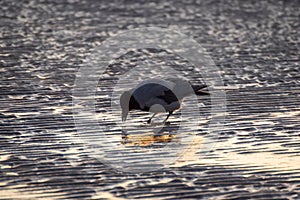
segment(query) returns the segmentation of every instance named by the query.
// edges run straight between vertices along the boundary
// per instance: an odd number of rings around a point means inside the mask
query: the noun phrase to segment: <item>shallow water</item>
[[[102,199],[132,199],[136,198],[155,199],[239,199],[299,199],[300,177],[300,104],[299,51],[297,1],[273,3],[261,1],[253,4],[230,1],[225,3],[216,1],[197,2],[125,2],[75,1],[61,3],[32,1],[28,2],[1,1],[0,6],[0,71],[1,75],[0,88],[0,199]],[[114,62],[99,79],[96,95],[95,114],[90,120],[97,123],[76,125],[74,121],[74,114],[86,117],[84,113],[74,113],[74,108],[80,108],[85,105],[73,105],[72,94],[77,71],[86,64],[94,49],[106,39],[122,30],[152,25],[177,29],[197,40],[214,60],[224,82],[227,102],[225,123],[222,131],[217,134],[210,134],[209,123],[212,118],[210,97],[198,98],[199,116],[195,117],[193,109],[185,113],[179,112],[170,117],[170,125],[163,127],[160,123],[166,115],[158,116],[150,126],[145,123],[150,115],[142,112],[131,113],[126,124],[122,124],[118,104],[118,94],[129,87],[130,82],[119,82],[118,77],[136,66],[148,62],[158,66],[167,66],[176,69],[195,83],[201,83],[203,79],[199,73],[194,73],[191,65],[184,59],[165,51],[153,50],[143,50],[131,51]],[[137,77],[154,77],[165,73],[159,67]],[[144,173],[123,173],[134,168]],[[185,105],[194,102],[190,99],[186,99]],[[136,78],[137,83],[144,78]],[[114,87],[118,82],[122,87]]]

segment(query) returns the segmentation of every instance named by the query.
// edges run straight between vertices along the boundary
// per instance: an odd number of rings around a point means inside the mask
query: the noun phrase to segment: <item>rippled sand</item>
[[[244,3],[235,1],[171,2],[146,1],[142,3],[132,2],[70,1],[62,3],[58,2],[32,1],[26,2],[5,0],[0,2],[0,78],[0,199],[188,199],[300,199],[300,103],[299,30],[298,1]],[[73,117],[72,91],[78,69],[84,65],[94,49],[106,39],[123,30],[146,26],[166,27],[179,30],[197,40],[214,60],[224,82],[227,101],[227,113],[223,131],[214,135],[209,132],[211,102],[209,97],[198,98],[201,117],[184,116],[179,112],[170,117],[170,125],[164,127],[159,134],[153,134],[152,127],[144,123],[148,117],[147,113],[133,113],[128,120],[129,134],[123,135],[118,111],[107,112],[112,103],[117,104],[117,98],[110,101],[111,95],[120,75],[146,61],[162,66],[174,67],[190,78],[193,83],[203,81],[200,75],[192,71],[192,66],[184,59],[162,50],[141,50],[131,51],[113,62],[98,81],[94,120],[98,122],[99,134],[95,131],[88,133],[98,140],[78,140],[78,135],[91,127],[83,127],[77,131]],[[113,169],[118,166],[134,166],[138,169],[155,167],[160,169],[141,173],[124,173]],[[160,116],[155,121],[154,127],[163,128],[159,123],[165,116]],[[89,146],[88,141],[103,145],[104,149]],[[162,73],[157,68],[151,73]],[[175,153],[183,147],[185,152]],[[159,166],[154,164],[164,158]]]

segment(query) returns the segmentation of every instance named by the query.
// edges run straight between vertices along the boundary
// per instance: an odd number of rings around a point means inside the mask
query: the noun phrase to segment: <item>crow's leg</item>
[[[163,124],[168,123],[166,122],[170,116],[173,112],[174,111],[169,111],[169,113],[166,118],[163,122]]]
[[[148,118],[150,119],[146,121],[148,122],[146,123],[150,124],[152,119],[157,113],[154,113],[152,117]]]

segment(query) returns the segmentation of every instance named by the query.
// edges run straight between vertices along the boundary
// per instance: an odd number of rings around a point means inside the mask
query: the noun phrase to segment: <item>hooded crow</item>
[[[136,87],[128,91],[123,92],[120,98],[120,103],[122,110],[122,121],[125,121],[129,112],[132,110],[139,110],[146,111],[154,113],[152,117],[146,122],[150,124],[152,119],[157,113],[168,112],[167,118],[162,122],[165,123],[171,114],[176,110],[180,109],[183,98],[192,94],[201,95],[206,95],[210,94],[206,91],[202,91],[202,89],[206,88],[206,85],[198,85],[196,86],[187,81],[180,79],[161,80],[159,79],[150,79],[143,82]]]

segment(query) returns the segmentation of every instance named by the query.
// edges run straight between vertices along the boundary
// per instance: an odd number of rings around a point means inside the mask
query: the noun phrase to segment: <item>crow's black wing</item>
[[[160,96],[164,96],[165,92],[169,90],[168,88],[162,85],[155,83],[147,83],[149,84],[145,84],[133,90],[132,95],[135,99],[136,101],[139,105],[142,110],[145,109],[146,105],[148,107],[152,105],[151,103],[153,100],[153,103],[156,99],[162,97]]]
[[[179,101],[175,94],[172,92],[173,91],[169,89],[163,92],[165,93],[157,97],[163,100],[168,104],[170,104],[174,102],[178,102]]]

